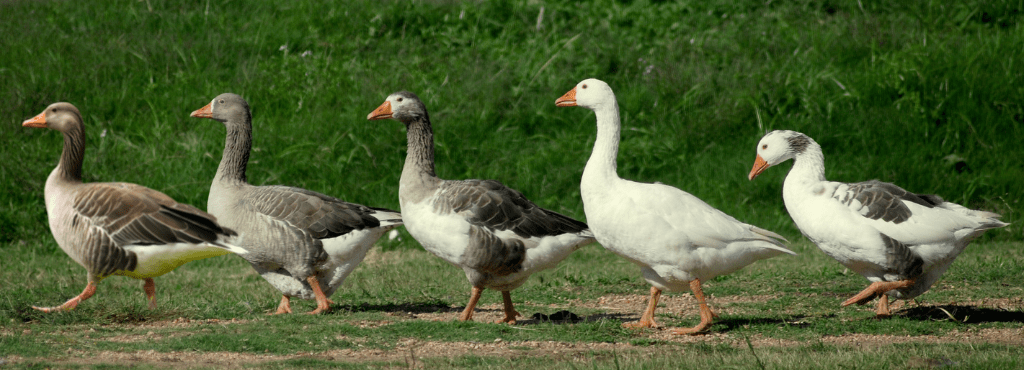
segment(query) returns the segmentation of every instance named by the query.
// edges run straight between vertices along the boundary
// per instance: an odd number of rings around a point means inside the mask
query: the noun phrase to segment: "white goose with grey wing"
[[[780,130],[767,133],[759,142],[754,165],[748,177],[752,180],[768,168],[790,159],[795,161],[783,184],[783,199],[788,212],[800,230],[825,253],[872,282],[868,288],[844,302],[843,306],[855,303],[863,304],[876,297],[881,297],[875,312],[880,316],[890,316],[889,298],[911,299],[927,291],[971,241],[987,230],[1007,226],[995,213],[971,209],[946,201],[935,195],[915,194],[889,183],[874,181],[851,183],[828,181],[824,175],[824,161],[821,146],[807,135],[795,131]]]

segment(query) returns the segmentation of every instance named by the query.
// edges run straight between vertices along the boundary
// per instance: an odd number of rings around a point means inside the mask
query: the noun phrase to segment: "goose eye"
[[[585,85],[584,83],[581,87],[582,89],[586,89],[587,87],[586,83]]]
[[[398,97],[397,102],[402,102],[403,100],[403,98],[399,98]]]
[[[219,104],[223,104],[224,102],[224,101],[222,98],[220,101],[219,99]]]
[[[768,148],[768,146],[769,145],[765,144],[763,146],[762,144],[762,148],[763,150]]]

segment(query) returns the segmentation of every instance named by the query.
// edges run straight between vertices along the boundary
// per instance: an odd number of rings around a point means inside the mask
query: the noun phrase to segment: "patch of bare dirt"
[[[743,337],[726,331],[697,336],[678,336],[665,329],[643,329],[635,337],[652,345],[636,345],[629,343],[573,343],[549,341],[507,341],[497,338],[487,342],[438,342],[409,338],[401,340],[388,350],[359,348],[281,355],[225,352],[163,352],[147,351],[125,352],[93,352],[71,349],[63,356],[48,361],[57,365],[82,366],[117,363],[139,363],[159,367],[201,367],[234,368],[258,366],[263,363],[305,358],[344,362],[393,362],[405,367],[421,367],[425,358],[446,358],[470,355],[510,358],[545,356],[560,361],[585,361],[597,352],[613,350],[618,353],[653,354],[680,350],[672,344],[702,343],[723,344],[745,349],[748,342],[755,348],[772,348],[802,346],[808,342],[757,336]],[[1024,345],[1024,327],[979,329],[967,327],[944,334],[912,336],[855,334],[821,336],[820,343],[858,348],[874,348],[899,343],[989,343],[1013,345]],[[978,322],[990,321],[1024,322],[1021,298],[987,299],[941,305],[921,305],[912,303],[900,306],[893,314],[927,319]],[[524,315],[515,328],[526,330],[540,321],[530,317],[533,311],[544,311],[548,314],[560,310],[600,312],[580,317],[584,321],[612,319],[614,323],[637,320],[647,303],[647,295],[608,295],[595,300],[574,300],[565,305],[538,305],[526,303],[535,309],[519,308]],[[188,335],[192,330],[170,333],[162,328],[195,329],[207,325],[226,325],[265,320],[259,317],[247,320],[192,320],[183,318],[136,323],[116,324],[137,331],[149,329],[146,333],[122,335],[105,339],[116,342],[132,342],[156,340]],[[410,320],[452,321],[465,307],[449,306],[391,308],[386,314],[392,319],[352,321],[352,325],[364,328],[374,328]],[[662,295],[658,311],[697,320],[697,302],[691,294]],[[737,303],[761,303],[776,299],[777,295],[712,297],[709,302],[718,314],[729,315],[738,313]],[[477,306],[473,319],[480,322],[493,322],[503,317],[501,303]],[[335,338],[358,344],[365,343],[365,338],[340,335]],[[31,360],[15,356],[1,359],[8,364]],[[4,330],[3,336],[26,334]],[[784,324],[801,325],[799,319]]]
[[[447,342],[425,341],[410,338],[399,341],[393,349],[343,349],[320,352],[309,352],[281,355],[223,352],[158,352],[152,351],[118,352],[110,351],[94,352],[69,349],[64,356],[50,361],[57,365],[83,366],[118,363],[144,364],[159,367],[199,367],[238,368],[285,360],[305,358],[342,362],[394,362],[413,367],[427,358],[451,358],[470,354],[478,356],[513,358],[536,356],[547,356],[559,361],[586,361],[593,352],[642,353],[648,354],[669,351],[680,351],[676,346],[649,346],[626,343],[572,343],[549,341],[506,341],[498,339],[488,342]],[[898,343],[992,343],[1018,345],[1024,344],[1024,328],[1009,329],[990,329],[958,331],[943,335],[906,336],[853,334],[838,336],[822,336],[821,343],[858,348],[880,347]],[[698,336],[675,336],[667,330],[648,329],[643,331],[647,338],[670,343],[697,343],[726,344],[738,348],[746,348],[748,338],[722,333],[714,333]],[[808,343],[756,335],[749,338],[750,344],[757,349],[806,345]],[[24,358],[15,356],[3,359],[9,363],[24,362]]]
[[[1024,328],[1016,328],[998,329],[990,328],[978,330],[958,330],[940,336],[932,335],[923,335],[915,336],[852,334],[837,336],[824,335],[821,339],[822,343],[860,347],[866,346],[873,347],[904,343],[926,343],[930,344],[969,343],[986,343],[1020,345],[1024,345]]]

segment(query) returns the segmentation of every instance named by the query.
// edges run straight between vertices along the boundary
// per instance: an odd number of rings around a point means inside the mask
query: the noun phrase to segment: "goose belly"
[[[126,251],[135,253],[137,260],[136,268],[131,271],[119,271],[114,274],[140,279],[155,277],[165,274],[188,262],[222,255],[231,253],[226,249],[207,244],[174,243],[174,244],[134,246],[130,245],[122,247]]]
[[[367,253],[383,234],[394,227],[379,227],[356,230],[334,238],[322,240],[323,246],[329,257],[327,261],[320,267],[321,272],[317,275],[322,285],[326,285],[325,294],[330,297],[353,270],[364,260]]]
[[[424,249],[438,257],[454,265],[459,266],[466,248],[469,242],[469,234],[470,224],[458,214],[437,214],[428,200],[418,203],[408,203],[402,204],[403,223],[407,230],[421,245]]]

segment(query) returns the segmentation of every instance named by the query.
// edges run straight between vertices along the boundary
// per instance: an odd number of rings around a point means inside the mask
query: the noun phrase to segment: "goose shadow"
[[[347,312],[382,312],[388,314],[413,318],[419,314],[444,313],[459,314],[466,308],[462,306],[452,306],[449,302],[439,301],[425,301],[427,302],[375,304],[364,303],[356,304],[340,304],[332,305],[332,314],[339,314]],[[569,311],[563,310],[550,314],[546,314],[538,312],[521,316],[517,319],[517,325],[536,325],[544,323],[561,324],[587,323],[605,320],[616,320],[624,322],[637,320],[638,316],[634,314],[612,313],[598,313],[581,316]],[[502,313],[503,309],[491,309],[477,307],[474,312]]]
[[[774,325],[801,328],[806,328],[812,324],[804,319],[813,317],[808,315],[795,315],[783,317],[764,317],[760,318],[738,317],[733,318],[727,317],[716,318],[711,325],[717,326],[723,324],[726,328],[720,329],[716,328],[712,331],[719,333],[723,333],[753,325]],[[821,316],[812,316],[816,319],[820,319],[835,318],[835,313]]]
[[[634,321],[639,318],[634,314],[616,313],[597,313],[582,316],[566,310],[562,310],[551,314],[546,314],[538,312],[530,315],[524,315],[521,319],[517,319],[516,325],[536,325],[549,323],[557,325],[585,323],[590,323],[608,320],[625,322],[628,321]]]
[[[938,305],[936,306],[920,306],[901,310],[895,313],[895,317],[907,318],[912,320],[927,321],[943,321],[948,320],[966,324],[999,323],[1024,323],[1024,311],[1014,311],[1002,309],[960,305]]]
[[[332,305],[332,312],[338,313],[347,312],[381,312],[395,314],[419,314],[434,313],[461,312],[465,307],[453,307],[447,302],[439,301],[432,301],[405,303],[371,304],[367,303],[353,304],[338,304]]]

